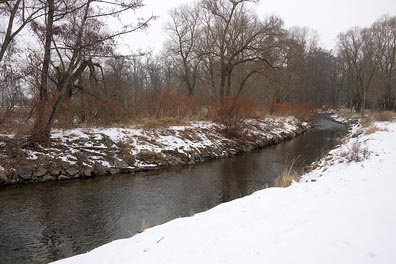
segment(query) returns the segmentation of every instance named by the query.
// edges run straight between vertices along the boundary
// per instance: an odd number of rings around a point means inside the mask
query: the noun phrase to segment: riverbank
[[[332,151],[319,162],[319,166],[303,176],[301,181],[286,188],[269,188],[246,197],[223,204],[203,213],[197,214],[192,217],[177,219],[162,225],[151,228],[129,239],[117,240],[85,254],[60,261],[56,263],[182,263],[264,263],[391,263],[395,261],[394,248],[396,209],[394,201],[396,197],[396,178],[394,174],[396,155],[396,122],[376,122],[364,128],[359,125],[354,126],[350,135],[342,145]]]
[[[150,170],[171,166],[196,163],[205,160],[222,158],[257,149],[292,138],[306,131],[309,127],[308,123],[300,121],[293,117],[275,117],[262,119],[248,119],[240,126],[241,132],[238,136],[231,137],[224,134],[224,126],[211,122],[193,122],[189,125],[147,129],[134,127],[128,128],[83,128],[67,130],[53,130],[51,136],[51,146],[33,150],[22,147],[12,135],[0,135],[0,185],[74,179],[77,178],[131,173],[139,171]]]

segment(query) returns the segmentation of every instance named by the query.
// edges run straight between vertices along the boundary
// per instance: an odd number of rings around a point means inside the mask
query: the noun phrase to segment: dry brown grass
[[[367,128],[371,126],[375,122],[392,122],[396,120],[396,114],[395,112],[387,111],[366,111],[365,115],[362,121],[362,123],[363,127]]]
[[[358,162],[362,161],[366,159],[370,156],[370,153],[367,148],[363,147],[362,147],[361,143],[357,142],[356,141],[348,151],[344,151],[340,153],[340,156],[345,158],[347,161],[348,162]]]
[[[146,222],[147,221],[143,220],[141,225],[138,231],[136,232],[140,233],[144,232],[146,229],[150,227]]]
[[[290,186],[293,182],[297,182],[301,179],[301,175],[299,174],[295,168],[295,164],[297,160],[298,159],[294,159],[290,164],[285,167],[279,179],[279,184],[277,184],[281,187],[286,187]]]
[[[301,176],[296,172],[292,170],[291,171],[285,170],[282,174],[280,179],[280,187],[287,187],[291,185],[293,181],[294,182],[298,182],[301,178]]]
[[[373,134],[380,131],[389,131],[385,128],[380,128],[375,125],[371,124],[373,125],[371,125],[364,130],[364,134],[367,135]]]
[[[386,122],[391,122],[395,120],[396,118],[396,114],[395,112],[387,111],[383,111],[379,112],[375,112],[374,114],[374,117],[375,121]]]

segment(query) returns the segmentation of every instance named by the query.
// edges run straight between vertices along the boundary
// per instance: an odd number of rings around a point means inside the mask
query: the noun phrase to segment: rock
[[[314,179],[311,179],[311,182],[316,182],[318,180]]]
[[[233,149],[231,149],[230,151],[229,149],[229,154],[232,155],[236,155],[237,153],[237,151]]]
[[[46,175],[42,177],[42,181],[51,181],[56,180],[56,177],[50,175]]]
[[[105,167],[102,165],[98,163],[95,163],[94,168],[93,166],[94,173],[95,175],[102,176],[107,175],[108,173]]]
[[[48,173],[48,170],[43,167],[40,166],[33,174],[34,177],[42,177]]]
[[[63,175],[63,174],[59,176],[58,179],[59,180],[65,180],[69,179],[69,177],[65,175]]]
[[[173,161],[169,160],[167,162],[168,166],[174,166],[175,164]]]
[[[114,168],[110,168],[109,171],[111,175],[114,175],[119,173],[119,169]]]
[[[74,176],[79,173],[79,170],[74,168],[69,168],[65,170],[66,173],[71,176]]]
[[[163,162],[164,160],[163,156],[159,153],[152,151],[141,151],[136,155],[136,159],[142,161],[143,161],[149,164],[159,164]]]
[[[50,175],[56,177],[60,175],[61,173],[61,169],[55,168],[50,170]]]
[[[93,169],[89,168],[85,169],[84,168],[83,175],[86,177],[91,177],[95,174],[94,173]]]
[[[2,170],[0,170],[0,182],[7,182],[8,179],[7,176],[6,176],[4,171]]]
[[[118,168],[127,167],[128,165],[126,162],[118,160],[114,160],[114,166]]]
[[[255,149],[255,148],[254,144],[252,144],[248,145],[248,149],[247,147],[248,151],[251,151]]]
[[[28,180],[32,179],[32,173],[31,168],[30,168],[26,166],[23,166],[16,169],[16,170],[19,177],[24,180]]]
[[[109,136],[105,135],[106,134],[101,134],[103,139],[102,140],[105,145],[109,148],[113,146],[114,144],[114,143]]]
[[[304,167],[303,171],[304,169],[304,172],[309,172],[313,170],[313,167],[311,166],[308,166]]]
[[[173,161],[173,162],[175,165],[179,165],[183,164],[183,160],[179,157],[175,157]]]
[[[131,169],[127,168],[120,168],[118,172],[120,174],[127,174],[131,173]]]

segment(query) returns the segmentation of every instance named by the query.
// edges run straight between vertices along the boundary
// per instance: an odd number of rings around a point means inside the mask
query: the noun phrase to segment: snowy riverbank
[[[211,122],[193,122],[189,125],[147,129],[134,127],[126,128],[83,128],[67,130],[54,130],[51,136],[51,146],[33,151],[20,146],[19,141],[14,139],[9,135],[0,136],[0,184],[11,184],[23,182],[39,182],[55,180],[61,180],[124,173],[131,173],[137,171],[148,170],[177,165],[187,164],[230,156],[280,142],[292,138],[308,129],[309,125],[292,117],[273,117],[269,118],[245,120],[240,129],[240,135],[233,137],[226,136],[222,125]]]
[[[150,228],[132,238],[115,241],[85,254],[62,260],[56,263],[242,263],[392,263],[396,261],[395,250],[396,224],[396,179],[395,175],[396,145],[396,123],[383,122],[373,124],[362,133],[356,133],[363,128],[356,127],[348,140],[322,160],[318,168],[303,176],[302,180],[287,188],[270,188],[216,207],[208,211],[190,217],[177,219],[162,225]]]

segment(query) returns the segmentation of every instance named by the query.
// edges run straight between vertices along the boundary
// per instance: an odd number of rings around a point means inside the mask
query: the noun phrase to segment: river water
[[[199,164],[130,175],[119,175],[59,182],[4,187],[0,189],[0,263],[45,263],[85,252],[116,239],[129,237],[137,233],[143,223],[148,226],[154,226],[182,216],[189,216],[206,210],[222,203],[250,194],[255,191],[269,187],[277,186],[279,176],[284,168],[295,159],[300,169],[318,159],[336,145],[338,140],[346,133],[346,128],[323,115],[315,124],[313,130],[292,140],[254,152],[248,153],[231,158],[204,162]]]

